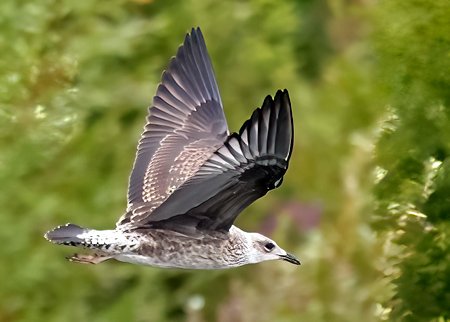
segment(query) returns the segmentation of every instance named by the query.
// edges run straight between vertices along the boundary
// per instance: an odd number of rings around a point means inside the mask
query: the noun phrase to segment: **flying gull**
[[[196,269],[221,269],[279,259],[298,265],[299,261],[280,247],[272,240],[258,233],[247,233],[232,224],[241,211],[270,190],[279,187],[287,169],[293,146],[293,126],[291,106],[287,89],[277,91],[275,97],[267,96],[262,104],[242,126],[238,133],[229,133],[214,73],[200,28],[196,28],[187,34],[175,57],[171,59],[154,96],[145,127],[137,148],[136,157],[129,181],[127,210],[112,230],[94,230],[71,224],[62,225],[46,233],[44,237],[52,243],[74,246],[92,250],[92,254],[75,254],[67,259],[75,262],[96,264],[110,259],[151,266]]]

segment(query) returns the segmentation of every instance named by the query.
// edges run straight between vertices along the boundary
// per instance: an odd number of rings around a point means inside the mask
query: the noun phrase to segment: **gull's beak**
[[[284,255],[280,255],[280,259],[281,259],[296,265],[301,265],[300,261],[294,256],[291,254],[287,253]]]

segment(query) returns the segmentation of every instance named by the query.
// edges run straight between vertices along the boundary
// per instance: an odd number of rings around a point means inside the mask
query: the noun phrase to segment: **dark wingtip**
[[[192,27],[191,30],[186,33],[185,38],[184,44],[185,44],[191,40],[193,38],[203,37],[202,34],[201,30],[199,26],[195,27]]]
[[[193,27],[190,32],[186,36],[186,41],[189,41],[197,44],[197,46],[202,46],[201,44],[203,43],[204,50],[206,51],[206,47],[204,38],[202,33],[200,27],[196,26],[198,27]]]
[[[270,106],[273,102],[274,101],[271,95],[267,95],[264,100],[262,107],[264,108],[264,106]],[[278,91],[277,94],[278,96]]]
[[[283,118],[287,125],[281,129],[281,133],[279,133],[280,138],[284,138],[284,140],[289,140],[289,146],[282,148],[283,152],[287,152],[286,155],[286,161],[289,162],[292,152],[293,148],[294,134],[294,128],[291,104],[289,94],[287,89],[282,90],[278,90],[275,96],[275,104],[280,104],[280,118]]]
[[[202,35],[202,34],[201,30],[199,26],[195,27],[192,27],[190,33],[189,33],[191,36],[196,34],[198,35]]]
[[[288,164],[292,152],[293,144],[293,122],[291,105],[287,89],[282,90],[278,89],[274,97],[267,95],[264,100],[261,108],[256,108],[249,119],[243,124],[239,131],[239,135],[243,135],[244,131],[247,131],[248,146],[253,156],[258,156],[270,154],[284,160]],[[268,124],[264,123],[268,120]]]

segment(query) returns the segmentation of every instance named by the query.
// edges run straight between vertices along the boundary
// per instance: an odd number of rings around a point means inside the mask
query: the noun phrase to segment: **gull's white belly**
[[[195,269],[224,269],[243,265],[244,263],[238,263],[232,264],[230,263],[220,262],[205,258],[203,259],[192,261],[188,259],[183,260],[179,260],[167,261],[152,257],[134,254],[120,254],[113,257],[117,260],[134,264],[146,265],[149,266],[167,268]]]

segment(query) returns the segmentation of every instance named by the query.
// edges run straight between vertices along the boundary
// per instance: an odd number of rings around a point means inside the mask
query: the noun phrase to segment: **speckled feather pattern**
[[[77,236],[84,241],[77,243],[72,242],[62,243],[71,246],[78,246],[96,251],[98,253],[112,257],[120,261],[160,267],[207,269],[221,269],[239,266],[248,263],[247,251],[250,246],[244,232],[234,226],[229,232],[212,232],[190,236],[170,231],[157,229],[141,229],[127,232],[112,230],[99,231],[93,230]]]
[[[135,233],[142,234],[141,244],[136,250],[124,255],[119,255],[116,259],[128,262],[132,262],[137,259],[136,256],[142,256],[145,260],[138,263],[154,266],[165,267],[206,269],[219,269],[239,266],[248,262],[246,255],[248,246],[247,239],[242,231],[235,227],[229,232],[213,232],[206,234],[200,234],[196,236],[190,236],[163,230],[143,230]]]

